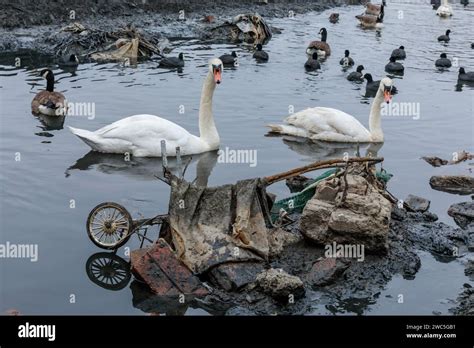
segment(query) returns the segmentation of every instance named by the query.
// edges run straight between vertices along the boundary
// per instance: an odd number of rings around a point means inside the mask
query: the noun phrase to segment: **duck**
[[[384,12],[382,11],[378,16],[363,14],[365,15],[358,15],[355,17],[359,20],[361,27],[366,28],[382,28],[383,24]]]
[[[406,58],[405,46],[401,46],[397,49],[394,49],[391,54],[391,57],[393,57],[397,60],[402,60]]]
[[[225,54],[220,56],[219,59],[223,62],[224,66],[234,66],[237,60],[237,53],[234,51],[233,50],[231,54]]]
[[[321,41],[314,41],[309,44],[306,50],[306,52],[308,56],[312,56],[313,52],[317,51],[318,53],[318,57],[325,57],[330,55],[331,54],[331,50],[329,44],[326,42],[327,38],[327,32],[326,28],[321,28],[319,32],[321,36]]]
[[[269,57],[268,53],[263,50],[263,47],[260,43],[256,45],[257,51],[254,52],[253,57],[254,58],[260,61],[266,61],[270,58]]]
[[[183,53],[179,53],[178,57],[164,57],[159,63],[159,67],[162,68],[179,68],[184,67],[184,57]]]
[[[272,124],[268,125],[271,133],[288,135],[307,138],[315,141],[338,142],[353,143],[357,142],[362,143],[384,143],[384,137],[381,125],[381,108],[384,102],[389,103],[392,98],[394,86],[391,78],[385,77],[380,81],[375,98],[372,103],[369,118],[369,129],[366,129],[355,117],[337,109],[325,107],[318,107],[306,109],[291,115],[285,119],[285,124],[281,125],[277,124]]]
[[[474,49],[474,43],[471,43],[471,49]]]
[[[449,33],[450,35],[451,30],[448,29],[445,34],[446,35],[440,35],[437,40],[441,42],[441,41],[444,42],[449,42],[450,40]]]
[[[384,11],[384,6],[386,6],[386,4],[385,0],[383,0],[382,3],[383,4],[378,5],[370,3],[370,2],[366,4],[366,10],[365,12],[366,14],[378,16],[380,13],[380,12]]]
[[[305,62],[304,66],[307,71],[312,71],[317,70],[321,68],[320,64],[318,60],[318,53],[316,52],[314,52],[311,58],[310,56],[306,62]]]
[[[181,155],[189,155],[198,154],[219,149],[220,139],[214,120],[212,109],[212,104],[215,87],[222,82],[223,63],[220,59],[214,58],[209,61],[208,72],[203,84],[199,112],[199,128],[200,136],[195,136],[180,126],[159,116],[144,114],[129,116],[92,132],[87,130],[69,127],[70,131],[83,141],[95,151],[105,153],[131,154],[136,157],[161,157],[161,141],[166,141],[166,156],[176,157],[176,147],[180,147]]]
[[[458,80],[463,81],[465,81],[474,82],[474,72],[466,72],[464,68],[465,67],[460,67],[459,71]]]
[[[70,55],[62,57],[59,63],[60,66],[71,67],[77,67],[79,64],[79,60],[76,54],[70,54]]]
[[[355,72],[351,72],[347,77],[347,80],[352,81],[362,82],[364,79],[362,72],[364,70],[364,66],[363,65],[359,65],[356,70]]]
[[[445,67],[447,68],[452,66],[451,62],[447,57],[446,53],[442,53],[441,55],[440,53],[440,58],[435,61],[435,66],[438,67]]]
[[[469,2],[469,0],[461,0],[460,2],[464,7],[468,6]]]
[[[370,73],[366,73],[363,78],[367,80],[366,89],[366,96],[375,96],[379,88],[379,87],[381,80],[374,81],[372,76]],[[394,86],[393,85],[392,92],[394,95],[398,92],[396,87]]]
[[[391,73],[402,74],[404,71],[404,66],[400,63],[396,62],[396,60],[394,57],[390,57],[389,62],[385,67],[385,71]]]
[[[333,23],[334,24],[338,22],[339,18],[339,13],[332,13],[329,18],[330,23]]]
[[[340,65],[343,65],[345,67],[352,66],[354,65],[354,61],[350,56],[349,58],[350,52],[349,50],[345,50],[345,56],[340,61]]]
[[[449,4],[448,0],[442,0],[442,5],[440,5],[437,9],[436,15],[437,15],[441,17],[450,17],[453,15],[453,11],[451,6]]]
[[[65,97],[61,92],[54,91],[54,86],[55,80],[53,72],[49,69],[43,69],[38,75],[47,80],[46,90],[41,91],[36,94],[31,103],[31,109],[33,114],[36,115],[59,116],[63,116],[67,114],[67,105]]]

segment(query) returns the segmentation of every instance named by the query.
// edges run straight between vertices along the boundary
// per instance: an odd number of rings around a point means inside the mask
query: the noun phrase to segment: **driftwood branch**
[[[378,163],[383,161],[383,158],[361,157],[354,157],[346,160],[342,159],[334,159],[315,162],[306,166],[301,167],[297,168],[284,172],[275,175],[264,177],[263,181],[266,185],[270,185],[276,182],[280,181],[315,170],[321,169],[338,167],[345,164],[361,162],[367,162]]]

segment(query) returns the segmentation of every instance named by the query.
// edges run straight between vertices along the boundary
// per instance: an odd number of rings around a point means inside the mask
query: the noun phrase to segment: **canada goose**
[[[440,58],[435,61],[435,66],[438,67],[451,67],[451,62],[447,57],[446,53],[442,53],[441,55],[440,53]]]
[[[74,54],[70,54],[70,55],[62,57],[59,63],[59,66],[71,67],[75,67],[79,65],[79,61],[78,57]]]
[[[365,12],[366,14],[378,16],[380,13],[380,12],[384,11],[384,6],[386,6],[386,4],[385,0],[383,0],[381,5],[378,5],[370,3],[370,2],[366,4],[366,10]]]
[[[368,73],[367,72],[364,76],[364,77],[367,81],[366,88],[366,96],[368,97],[372,97],[376,94],[380,84],[381,80],[374,81],[372,75]],[[396,87],[394,85],[391,90],[392,94],[396,94],[398,92]]]
[[[390,57],[390,62],[385,66],[385,70],[386,72],[400,74],[404,72],[404,66],[400,63],[396,62],[396,60],[394,57]]]
[[[443,42],[449,42],[450,40],[449,33],[450,35],[451,30],[448,29],[445,34],[446,35],[441,35],[438,37],[438,41]]]
[[[266,61],[270,58],[269,57],[268,53],[263,50],[263,48],[262,44],[258,44],[256,45],[257,51],[254,52],[253,57],[254,58],[260,61]]]
[[[290,135],[300,137],[310,138],[314,141],[341,142],[377,143],[385,141],[381,125],[381,106],[385,103],[389,103],[394,93],[395,86],[390,78],[386,77],[380,81],[375,91],[375,98],[372,103],[369,118],[369,129],[365,128],[355,117],[337,109],[324,107],[309,108],[293,114],[285,119],[285,124],[274,124],[268,125],[271,133]]]
[[[391,54],[391,57],[393,57],[397,60],[401,60],[406,58],[406,53],[404,47],[405,46],[401,46],[397,49],[394,49]]]
[[[217,58],[209,60],[208,73],[203,84],[199,112],[199,126],[200,136],[195,136],[182,127],[166,119],[153,115],[143,114],[127,117],[105,126],[93,132],[86,130],[69,127],[72,133],[76,135],[95,151],[106,153],[129,153],[137,157],[161,157],[160,141],[166,141],[166,155],[171,156],[176,156],[176,147],[180,147],[182,156],[196,154],[219,149],[220,140],[214,120],[212,109],[212,104],[215,87],[222,82],[223,63]]]
[[[314,41],[309,44],[306,50],[306,52],[308,56],[312,56],[313,52],[317,51],[318,53],[318,57],[323,57],[328,56],[331,54],[331,50],[329,44],[326,42],[327,38],[327,32],[326,28],[321,28],[319,32],[321,36],[321,41]]]
[[[469,0],[461,0],[460,3],[465,7],[469,4]]]
[[[237,55],[235,51],[231,51],[233,52],[230,54],[225,54],[220,56],[219,59],[223,62],[224,66],[229,65],[230,65],[234,66],[237,58]]]
[[[355,81],[362,82],[364,79],[362,72],[364,70],[364,66],[363,65],[359,65],[356,70],[356,72],[352,72],[347,76],[347,80],[351,81]]]
[[[363,28],[382,28],[383,24],[384,12],[382,11],[378,16],[363,14],[365,15],[358,15],[355,17],[359,20],[360,24]]]
[[[345,56],[340,61],[340,65],[343,65],[344,67],[353,66],[354,64],[354,60],[350,57],[349,56],[350,52],[349,50],[345,50]]]
[[[471,49],[474,49],[474,43],[471,43]]]
[[[474,82],[474,72],[466,72],[464,68],[462,66],[459,70],[458,80],[463,81],[467,81]]]
[[[184,57],[183,53],[179,53],[178,57],[166,57],[162,59],[159,63],[159,67],[164,68],[177,68],[184,67]]]
[[[318,53],[316,52],[314,52],[312,56],[313,57],[307,58],[309,59],[305,62],[304,66],[307,71],[313,71],[321,68],[320,64],[318,60]]]
[[[339,13],[332,13],[329,18],[330,23],[334,23],[333,24],[338,22],[339,18]]]
[[[37,115],[41,114],[49,116],[62,116],[66,115],[67,111],[67,106],[65,102],[65,98],[63,94],[59,92],[54,92],[54,75],[52,71],[48,69],[45,69],[40,72],[40,76],[45,79],[46,79],[47,83],[46,90],[41,91],[36,94],[31,103],[31,109],[33,114]]]

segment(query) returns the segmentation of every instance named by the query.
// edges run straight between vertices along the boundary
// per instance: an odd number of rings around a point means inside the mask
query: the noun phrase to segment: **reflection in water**
[[[88,278],[95,284],[104,289],[112,291],[116,291],[124,289],[129,283],[133,298],[132,303],[134,307],[139,309],[146,313],[157,315],[163,314],[170,315],[184,315],[189,308],[200,308],[213,315],[224,315],[226,311],[235,304],[228,302],[224,302],[215,298],[197,298],[193,296],[185,296],[184,302],[181,295],[159,295],[155,293],[144,283],[136,279],[130,283],[132,275],[129,262],[126,261],[113,252],[100,252],[92,255],[88,258],[85,268]]]
[[[374,305],[376,302],[377,295],[375,295],[374,298],[367,297],[357,298],[350,298],[342,299],[330,305],[326,305],[326,309],[335,315],[340,314],[354,313],[358,315],[362,315],[367,312],[370,308],[370,306]]]
[[[41,123],[44,127],[40,127],[45,131],[54,130],[59,130],[63,129],[64,122],[65,120],[65,116],[51,116],[45,115],[39,114],[41,115],[35,116]]]
[[[455,86],[455,91],[460,92],[462,91],[464,86],[466,86],[473,90],[474,86],[474,81],[464,81],[458,80]]]
[[[152,292],[147,285],[135,279],[130,285],[133,297],[132,302],[134,307],[139,309],[146,313],[149,313],[155,315],[162,315],[162,314],[178,316],[185,315],[189,308],[197,309],[198,308],[212,315],[217,315],[222,316],[232,307],[236,305],[231,302],[225,302],[211,295],[201,298],[190,296],[185,296],[184,302],[181,295],[160,295]]]
[[[369,144],[365,143],[360,144],[358,143],[340,143],[330,142],[314,141],[304,138],[285,136],[282,141],[288,146],[288,148],[301,155],[308,157],[309,160],[313,161],[317,161],[336,158],[342,158],[347,155],[350,157],[361,155],[361,148],[365,150],[365,155],[368,156],[376,157],[383,145],[383,143],[373,143]]]
[[[156,180],[156,176],[163,176],[162,158],[130,157],[118,154],[107,154],[91,151],[83,157],[79,159],[65,171],[66,178],[70,176],[72,170],[89,170],[93,168],[105,174],[121,174],[128,177],[137,178],[141,180]],[[189,156],[183,156],[182,161],[181,170],[183,170],[188,162],[191,163],[197,162],[196,169],[196,177],[194,181],[197,185],[206,186],[210,175],[217,162],[218,157],[217,151],[213,151],[197,155]],[[177,175],[179,170],[176,158],[169,157],[168,160],[168,167],[170,171]]]
[[[115,291],[123,289],[130,282],[131,276],[130,267],[129,263],[114,253],[100,252],[90,256],[86,263],[86,272],[89,279],[95,284],[105,289]]]

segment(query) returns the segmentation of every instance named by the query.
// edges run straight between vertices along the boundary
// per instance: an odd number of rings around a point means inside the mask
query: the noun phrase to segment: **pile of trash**
[[[183,290],[181,278],[195,279],[194,275],[205,278],[220,289],[235,291],[247,287],[255,288],[279,301],[286,299],[288,294],[298,297],[305,293],[302,280],[281,270],[270,267],[270,262],[279,256],[286,246],[302,241],[301,234],[309,240],[321,243],[365,243],[368,251],[387,252],[387,240],[392,204],[381,192],[386,185],[376,177],[374,167],[365,162],[361,164],[343,164],[330,161],[322,164],[322,168],[340,167],[328,172],[318,184],[314,195],[307,204],[301,217],[300,234],[293,230],[297,224],[280,225],[272,220],[272,208],[275,197],[265,192],[268,185],[313,169],[311,165],[269,177],[243,180],[233,184],[211,187],[198,186],[168,172],[166,181],[171,187],[169,210],[169,227],[160,235],[163,239],[145,251],[137,250],[132,253],[132,267],[139,278],[144,280],[158,293],[165,295],[175,295],[177,291],[155,284],[157,279],[169,280],[177,276],[178,292]],[[193,285],[185,295],[195,295],[203,290]],[[162,264],[165,258],[164,266],[155,266]],[[289,217],[290,222],[297,222]]]
[[[216,27],[211,30],[215,34],[218,32],[224,32],[228,39],[232,41],[240,41],[250,43],[259,44],[257,43],[263,44],[272,38],[272,33],[270,28],[262,17],[258,13],[253,14],[249,13],[250,14],[240,14],[236,16],[230,21],[228,21],[223,24]]]
[[[155,55],[161,56],[161,52],[160,43],[158,39],[149,35],[147,37],[133,26],[129,25],[116,31],[107,32],[95,29],[89,29],[85,27],[80,23],[76,22],[62,28],[58,34],[59,38],[55,38],[53,41],[58,42],[55,47],[55,52],[56,56],[67,56],[71,54],[75,54],[96,61],[111,61],[136,60],[142,58],[149,58]]]

